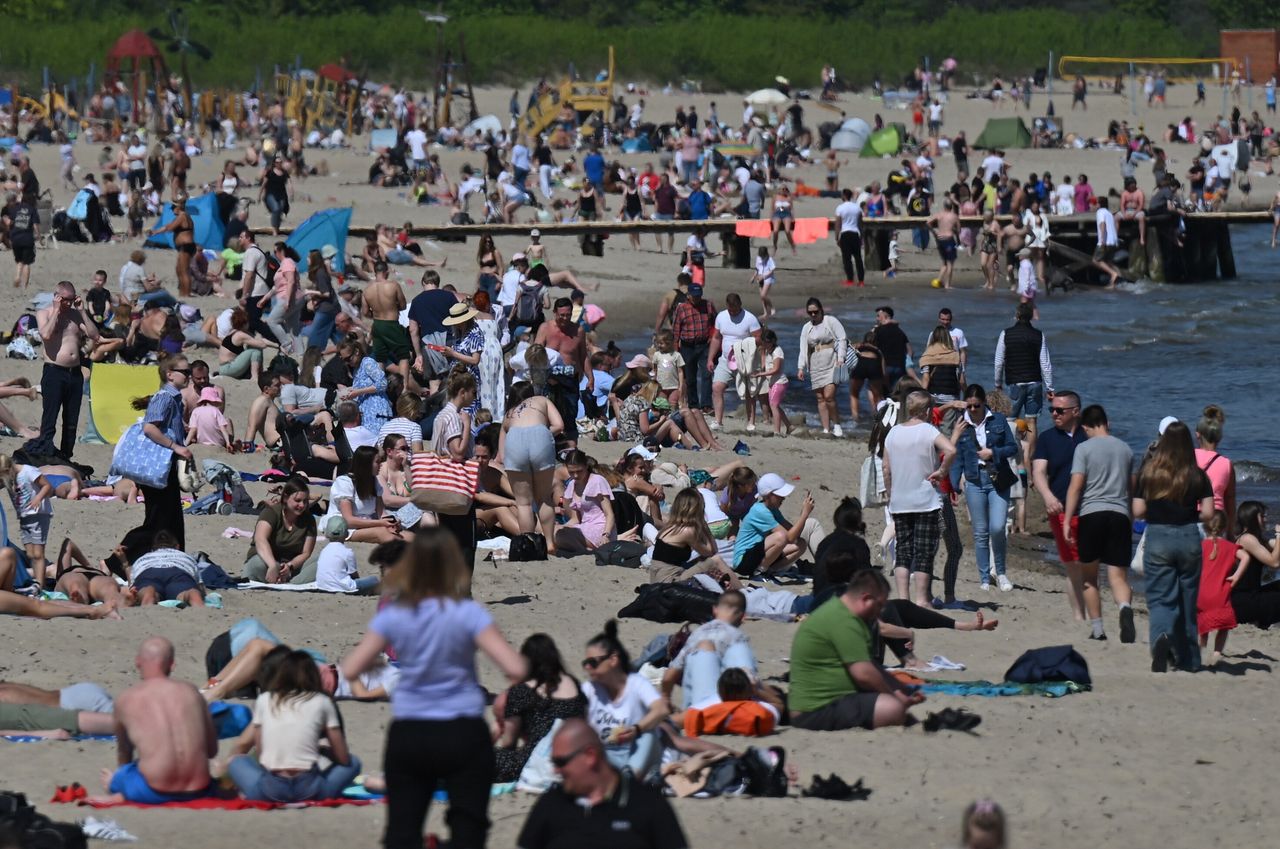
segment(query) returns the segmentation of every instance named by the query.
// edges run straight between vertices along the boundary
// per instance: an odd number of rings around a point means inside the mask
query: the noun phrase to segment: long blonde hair
[[[714,544],[714,538],[706,521],[704,500],[696,488],[688,487],[677,493],[668,512],[661,537],[671,531],[687,528],[693,529],[697,542],[701,544]]]

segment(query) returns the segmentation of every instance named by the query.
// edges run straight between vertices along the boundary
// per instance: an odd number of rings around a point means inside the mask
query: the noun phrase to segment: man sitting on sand
[[[924,701],[924,697],[903,686],[874,661],[875,624],[888,599],[889,583],[877,570],[865,569],[854,573],[842,594],[823,603],[799,627],[793,640],[791,655],[791,688],[788,700],[794,727],[811,730],[840,730],[859,727],[868,729],[910,724],[909,708]]]
[[[150,637],[141,644],[134,663],[143,681],[124,692],[116,700],[114,716],[117,736],[118,768],[114,771],[103,769],[103,781],[111,795],[94,801],[129,802],[144,804],[162,804],[172,801],[185,801],[210,795],[214,787],[209,768],[209,760],[217,755],[218,740],[206,702],[192,684],[169,679],[174,661],[174,647],[166,638]]]

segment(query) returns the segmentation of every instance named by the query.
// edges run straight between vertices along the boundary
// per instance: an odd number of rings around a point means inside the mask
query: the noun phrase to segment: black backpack
[[[508,560],[512,562],[521,562],[544,561],[548,560],[547,542],[544,535],[534,532],[517,534],[511,538],[508,556]]]
[[[618,618],[642,618],[661,623],[675,623],[692,622],[701,624],[711,620],[713,606],[720,597],[717,593],[687,584],[670,583],[666,584],[645,584],[636,588],[637,598],[618,612]]]
[[[512,322],[517,325],[539,323],[543,320],[542,296],[544,288],[544,284],[538,283],[531,286],[521,282],[518,287],[517,297],[513,310],[513,317]]]
[[[1063,645],[1028,650],[1021,655],[1005,673],[1004,680],[1008,682],[1023,683],[1035,683],[1061,681],[1068,681],[1086,687],[1091,687],[1091,678],[1086,660],[1070,645]]]
[[[6,831],[17,839],[17,844],[25,849],[87,849],[87,839],[81,827],[75,824],[56,822],[37,812],[22,793],[3,791],[0,795],[0,838]]]
[[[595,550],[595,556],[596,564],[600,566],[618,566],[626,568],[639,568],[642,564],[642,558],[648,547],[642,542],[620,540],[603,544]]]

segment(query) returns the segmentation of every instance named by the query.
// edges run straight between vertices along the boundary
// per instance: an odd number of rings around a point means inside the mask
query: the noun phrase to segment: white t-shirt
[[[747,310],[742,310],[735,319],[726,309],[717,314],[714,327],[723,339],[722,349],[727,351],[737,342],[761,330],[761,326],[757,318]]]
[[[776,264],[772,256],[764,259],[757,258],[755,265],[757,274],[763,283],[773,284],[775,281]]]
[[[357,590],[356,584],[350,576],[357,572],[357,564],[354,552],[343,543],[330,541],[324,546],[318,558],[316,578],[317,588],[326,592],[350,593]]]
[[[349,445],[353,451],[359,447],[368,446],[377,447],[377,435],[362,425],[354,427],[344,427],[345,434]]]
[[[939,460],[934,442],[941,432],[929,423],[897,424],[889,432],[886,438],[884,451],[890,470],[890,492],[889,509],[891,514],[929,512],[941,508],[940,494],[928,477],[938,468]]]
[[[1065,182],[1060,184],[1055,190],[1054,194],[1055,198],[1055,209],[1058,215],[1071,215],[1074,211],[1074,187],[1069,183]]]
[[[342,475],[334,480],[331,488],[329,507],[325,517],[340,515],[339,502],[346,499],[352,503],[354,516],[366,519],[380,518],[375,515],[376,507],[376,498],[382,495],[382,484],[375,479],[375,496],[362,499],[356,493],[354,483],[350,475]]]
[[[958,351],[962,350],[968,347],[967,339],[963,331],[956,327],[952,326],[949,331],[952,338],[954,347]]]
[[[645,715],[652,704],[662,696],[649,681],[637,673],[628,674],[627,682],[617,701],[610,701],[607,693],[602,686],[588,680],[581,683],[581,690],[588,701],[587,716],[589,722],[607,748],[614,728],[637,724]]]
[[[388,699],[398,684],[401,673],[399,667],[388,664],[382,664],[359,675],[358,679],[365,689],[371,691],[382,688],[386,693]],[[350,699],[355,698],[349,681],[343,676],[339,675],[337,686],[334,693],[334,699]]]
[[[993,154],[986,157],[983,161],[981,166],[983,170],[983,178],[985,183],[989,183],[994,178],[998,177],[1001,173],[1005,164],[1003,158]]]
[[[713,491],[699,486],[696,490],[703,500],[704,504],[704,519],[709,524],[728,520],[728,517],[719,504],[717,494]]]
[[[940,103],[935,103],[930,105],[929,110],[929,120],[932,121],[937,122],[942,120],[943,108]]]
[[[530,153],[528,147],[522,144],[517,144],[512,147],[511,154],[511,164],[514,169],[519,169],[525,171],[529,171],[531,166],[530,157]]]
[[[417,160],[423,160],[427,159],[425,147],[428,140],[426,133],[418,128],[416,128],[405,134],[405,141],[409,145],[412,159]]]
[[[38,467],[31,465],[23,465],[20,471],[16,473],[14,491],[10,494],[14,496],[14,507],[20,516],[29,516],[52,514],[52,496],[43,500],[33,511],[30,507],[31,502],[37,494],[36,482],[42,474]]]
[[[782,347],[778,346],[771,351],[763,355],[762,370],[767,372],[774,367],[776,363],[784,359],[784,353]],[[775,385],[780,384],[787,384],[789,379],[784,368],[768,378],[770,388]]]
[[[234,308],[228,308],[219,313],[216,319],[216,327],[217,335],[221,338],[225,338],[233,332],[232,319],[234,312]]]
[[[863,212],[861,206],[852,201],[846,201],[836,206],[835,215],[839,219],[840,225],[839,233],[850,232],[860,233],[860,222]]]
[[[143,554],[131,564],[130,573],[130,585],[136,584],[137,579],[148,570],[172,568],[181,570],[198,582],[199,578],[199,570],[195,559],[181,550],[170,548],[161,548]]]
[[[530,381],[529,367],[525,358],[525,354],[529,345],[522,342],[517,348],[517,352],[508,361],[513,373],[512,378],[513,383]],[[563,363],[563,359],[559,352],[547,347],[546,352],[549,368],[553,368]]]
[[[1099,229],[1098,244],[1110,247],[1118,245],[1118,236],[1115,218],[1108,208],[1098,208],[1096,215],[1096,219]]]
[[[514,307],[517,297],[520,283],[525,279],[523,274],[514,267],[510,267],[503,276],[498,296],[498,303],[505,307]]]
[[[261,728],[258,758],[261,765],[267,770],[308,769],[322,760],[318,744],[326,738],[328,729],[340,727],[337,711],[330,697],[319,692],[297,700],[279,700],[271,693],[261,693],[255,702],[253,725]]]
[[[147,156],[147,147],[141,144],[129,146],[126,151],[129,169],[133,171],[144,170]]]
[[[267,274],[265,253],[255,244],[244,252],[242,263],[242,281],[252,281],[251,297],[262,298],[271,289],[271,282]],[[258,272],[259,266],[262,266],[262,271]]]

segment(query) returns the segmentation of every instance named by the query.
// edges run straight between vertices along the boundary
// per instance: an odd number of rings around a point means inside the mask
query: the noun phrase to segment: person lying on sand
[[[44,601],[14,592],[18,564],[17,553],[13,548],[0,549],[0,614],[47,619],[66,617],[96,619],[109,618],[118,619],[122,618],[117,610],[103,606],[90,606],[69,601]]]
[[[57,690],[49,690],[15,682],[0,682],[0,728],[11,730],[0,731],[0,735],[38,736],[48,739],[67,739],[76,734],[110,735],[115,733],[114,700],[101,686],[91,682],[79,682]]]
[[[55,590],[64,594],[72,601],[83,605],[101,601],[106,608],[117,611],[123,607],[136,604],[136,595],[132,591],[122,593],[115,577],[111,573],[105,561],[100,560],[96,565],[92,564],[79,547],[70,537],[63,540],[55,565]],[[125,554],[123,546],[117,546],[114,553],[124,562]]]

